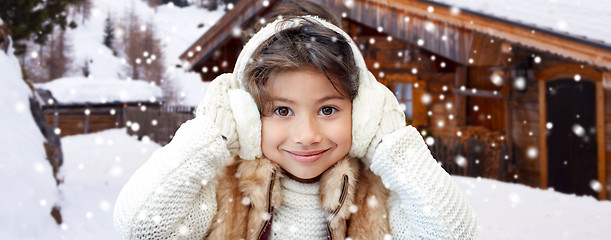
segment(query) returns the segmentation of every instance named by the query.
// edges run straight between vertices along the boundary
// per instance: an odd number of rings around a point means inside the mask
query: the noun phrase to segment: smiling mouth
[[[324,153],[328,151],[330,149],[325,149],[327,150],[317,151],[309,151],[305,152],[299,151],[285,151],[296,161],[302,163],[313,163],[320,159]]]

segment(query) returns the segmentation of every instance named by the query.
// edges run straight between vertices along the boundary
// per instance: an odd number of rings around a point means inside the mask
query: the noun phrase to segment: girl
[[[449,176],[434,160],[417,130],[405,124],[405,118],[394,95],[368,71],[355,43],[337,26],[317,17],[301,16],[280,18],[264,27],[247,42],[238,59],[233,73],[220,76],[211,83],[194,119],[182,124],[171,143],[155,152],[149,161],[136,172],[122,190],[115,206],[114,217],[116,227],[124,239],[418,239],[474,239],[477,234],[477,222],[474,213]]]

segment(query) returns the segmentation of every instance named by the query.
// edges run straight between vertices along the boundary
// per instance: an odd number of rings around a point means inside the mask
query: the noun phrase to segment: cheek
[[[347,118],[346,118],[334,125],[330,135],[334,140],[338,146],[338,148],[343,149],[347,152],[351,148],[352,140],[352,122],[350,117],[349,117]]]
[[[283,131],[279,131],[275,128],[277,128],[276,124],[274,124],[273,120],[263,118],[262,120],[261,139],[261,148],[263,152],[264,155],[266,155],[266,151],[270,151],[271,149],[275,149],[277,146],[281,137],[281,132]]]

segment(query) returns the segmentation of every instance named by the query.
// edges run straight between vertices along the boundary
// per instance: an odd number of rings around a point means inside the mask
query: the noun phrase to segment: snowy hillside
[[[58,239],[60,233],[59,228],[50,214],[53,205],[57,203],[58,193],[50,164],[46,159],[43,143],[45,141],[30,112],[30,106],[28,98],[32,95],[31,91],[23,80],[20,67],[17,58],[12,56],[12,47],[7,55],[0,49],[0,72],[2,76],[0,83],[0,111],[2,116],[0,140],[0,191],[3,195],[0,199],[0,239]]]
[[[166,77],[175,81],[180,104],[196,106],[203,97],[207,84],[202,82],[198,73],[186,72],[181,68],[176,68],[176,64],[180,64],[178,57],[184,51],[214,24],[225,13],[222,9],[212,12],[193,6],[185,8],[179,8],[172,5],[161,5],[156,10],[148,6],[145,2],[137,0],[94,0],[90,18],[83,23],[78,21],[79,27],[68,32],[69,40],[72,45],[74,56],[72,70],[65,77],[82,77],[82,66],[86,60],[91,60],[89,64],[91,78],[95,80],[118,79],[126,80],[128,75],[124,72],[127,66],[125,57],[114,56],[111,49],[107,48],[102,42],[104,34],[104,22],[109,15],[116,20],[123,18],[132,8],[134,12],[143,23],[153,22],[158,39],[162,40],[162,49],[165,57]],[[116,41],[120,41],[124,31],[119,28],[115,28]],[[142,24],[141,31],[147,31],[146,26]]]

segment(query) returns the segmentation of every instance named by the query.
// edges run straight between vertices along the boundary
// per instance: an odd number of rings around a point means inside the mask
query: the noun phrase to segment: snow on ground
[[[138,167],[143,164],[160,145],[147,140],[139,141],[134,137],[127,135],[125,128],[102,131],[93,134],[70,136],[62,138],[65,161],[59,175],[64,181],[59,188],[61,194],[59,203],[62,207],[61,211],[63,217],[65,229],[63,233],[66,239],[121,239],[115,230],[112,219],[113,207],[120,191],[129,178]]]
[[[47,160],[43,145],[44,139],[30,112],[29,98],[31,91],[22,79],[21,73],[18,61],[12,54],[12,47],[8,55],[0,49],[0,72],[2,76],[0,83],[0,127],[0,190],[2,197],[0,197],[0,239],[55,239],[59,233],[59,228],[49,213],[56,202],[58,193],[50,164]]]
[[[453,176],[454,180],[462,191],[468,198],[471,205],[475,210],[480,224],[480,232],[479,239],[511,240],[530,239],[609,239],[611,235],[609,224],[611,220],[611,201],[598,201],[592,197],[578,196],[533,188],[519,184],[506,183],[488,179],[481,179]]]
[[[34,85],[38,88],[50,90],[57,101],[64,104],[71,103],[104,103],[117,101],[126,102],[139,102],[149,101],[153,102],[162,97],[162,91],[160,87],[152,85],[144,81],[140,80],[98,79],[89,79],[85,77],[68,77],[59,79],[46,83]]]
[[[598,201],[591,197],[580,197],[560,193],[549,190],[541,190],[517,184],[506,183],[493,180],[453,176],[455,182],[469,200],[478,215],[480,226],[480,239],[514,240],[519,239],[608,239],[611,234],[607,224],[611,221],[611,201]],[[62,139],[65,155],[65,163],[60,175],[64,177],[64,184],[60,187],[62,211],[67,227],[64,233],[67,239],[118,239],[112,221],[112,210],[117,196],[123,185],[138,167],[146,161],[150,155],[159,145],[146,141],[138,141],[133,137],[127,136],[124,128],[85,135],[66,137]]]

